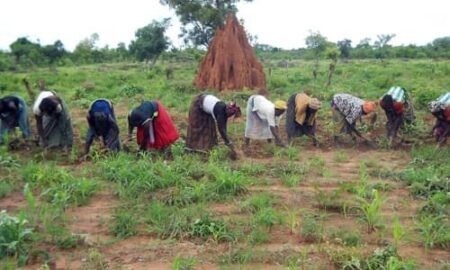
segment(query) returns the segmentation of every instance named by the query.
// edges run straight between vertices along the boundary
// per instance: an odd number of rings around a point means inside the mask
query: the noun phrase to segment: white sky
[[[258,42],[287,49],[304,47],[304,40],[310,30],[318,31],[332,42],[347,38],[351,39],[356,46],[362,38],[368,37],[375,41],[377,34],[397,34],[391,43],[395,45],[406,44],[424,45],[436,38],[450,35],[450,0],[301,0],[254,0],[254,3],[239,3],[238,17],[244,19],[246,29],[251,33],[258,36]],[[9,45],[19,37],[26,36],[35,42],[38,38],[42,45],[50,44],[59,38],[64,44],[66,49],[73,50],[78,42],[94,33],[98,33],[100,37],[99,46],[108,45],[114,48],[120,41],[128,44],[132,40],[137,29],[146,25],[154,19],[159,20],[166,17],[172,17],[172,26],[167,33],[176,47],[182,45],[182,41],[178,37],[180,25],[173,11],[159,4],[159,0],[76,0],[2,0],[0,6],[0,49],[5,50],[9,49]]]

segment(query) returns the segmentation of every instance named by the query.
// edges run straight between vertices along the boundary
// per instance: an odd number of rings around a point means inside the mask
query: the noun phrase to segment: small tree
[[[170,18],[165,18],[160,22],[154,21],[146,26],[137,30],[135,34],[136,38],[130,45],[130,52],[136,56],[139,61],[148,61],[152,67],[155,63],[158,58],[168,47],[170,43],[168,39],[165,35],[165,32],[170,25]]]
[[[314,55],[315,60],[316,60],[313,71],[313,76],[315,80],[317,77],[317,71],[319,67],[319,63],[320,55],[324,52],[326,48],[328,43],[326,37],[322,36],[319,32],[313,32],[311,30],[309,36],[306,37],[305,42],[308,49],[311,49]]]
[[[331,47],[331,46],[327,48],[325,52],[326,57],[331,60],[329,67],[329,70],[327,78],[327,87],[329,87],[331,85],[332,77],[334,73],[337,63],[337,61],[339,57],[341,54],[340,50],[336,47],[335,46]]]
[[[351,45],[352,41],[348,39],[345,39],[337,42],[337,47],[339,48],[341,57],[345,59],[348,59],[350,56]]]
[[[393,34],[383,34],[381,35],[377,35],[378,41],[377,39],[374,43],[374,48],[376,49],[375,53],[375,57],[382,60],[387,57],[388,52],[388,48],[391,47],[388,43],[397,35]]]
[[[59,40],[58,40],[52,45],[48,45],[43,47],[42,50],[43,55],[47,57],[48,61],[49,64],[52,65],[57,61],[63,57],[67,52],[65,51],[63,43]]]
[[[80,41],[75,48],[73,55],[76,61],[86,63],[93,62],[97,62],[95,58],[99,57],[97,56],[95,52],[97,50],[96,43],[97,43],[99,39],[99,35],[96,33],[92,33],[91,36]]]

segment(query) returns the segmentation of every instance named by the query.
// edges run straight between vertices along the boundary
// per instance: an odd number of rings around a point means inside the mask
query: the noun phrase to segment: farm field
[[[74,148],[67,155],[54,151],[45,152],[31,144],[22,144],[17,151],[0,148],[0,210],[0,224],[16,224],[3,227],[0,236],[15,239],[12,256],[0,256],[0,269],[147,269],[450,269],[450,182],[449,144],[437,151],[429,134],[434,121],[426,105],[450,87],[450,62],[433,60],[353,60],[338,63],[331,86],[325,87],[329,63],[322,61],[317,80],[312,79],[313,61],[290,60],[287,67],[273,60],[263,60],[271,99],[287,99],[293,92],[306,90],[323,101],[323,107],[319,112],[317,132],[321,145],[316,149],[307,138],[298,138],[288,148],[279,148],[271,144],[253,141],[247,150],[243,146],[246,101],[253,91],[215,93],[225,100],[235,100],[242,107],[243,117],[229,121],[228,132],[238,151],[239,160],[229,160],[226,146],[221,145],[207,155],[185,153],[183,142],[187,128],[188,111],[192,98],[200,92],[192,86],[198,62],[193,59],[164,58],[152,69],[143,68],[140,64],[124,63],[40,69],[19,73],[0,72],[0,92],[2,96],[14,93],[20,94],[31,104],[22,82],[25,77],[34,85],[38,80],[44,80],[48,88],[60,94],[69,106],[75,133]],[[91,102],[100,96],[113,100],[123,141],[126,137],[128,111],[145,99],[158,99],[166,106],[180,132],[181,138],[172,148],[172,159],[165,160],[161,153],[136,154],[137,147],[134,141],[127,144],[127,152],[104,155],[99,142],[94,145],[88,162],[80,162],[87,126],[85,115]],[[348,141],[338,149],[331,144],[331,115],[329,102],[334,93],[345,92],[369,99],[379,99],[393,84],[405,87],[412,95],[418,116],[416,125],[403,133],[410,143],[389,150],[384,134],[385,117],[380,109],[377,123],[373,129],[363,124],[361,128],[374,142],[374,146],[359,145]],[[283,120],[281,136],[286,139]]]

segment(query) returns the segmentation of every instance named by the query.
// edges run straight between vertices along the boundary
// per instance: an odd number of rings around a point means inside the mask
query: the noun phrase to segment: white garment
[[[277,126],[277,123],[275,115],[275,105],[270,101],[263,96],[259,95],[255,95],[253,101],[253,106],[252,111],[257,113],[257,114],[262,120],[266,120],[270,126],[274,127]]]
[[[203,111],[209,114],[210,114],[216,121],[215,116],[213,111],[215,106],[220,100],[216,97],[212,95],[206,95],[203,99],[203,105],[202,103]]]
[[[275,107],[273,103],[268,100],[264,97],[259,95],[254,95],[249,98],[247,105],[247,112],[245,133],[245,137],[251,139],[272,139],[273,135],[270,129],[271,125],[273,127],[278,126],[281,117],[275,117]]]
[[[40,105],[43,100],[44,99],[48,97],[56,95],[53,92],[49,91],[42,91],[38,96],[33,106],[33,113],[37,116],[41,116],[42,114],[41,110],[39,108]]]

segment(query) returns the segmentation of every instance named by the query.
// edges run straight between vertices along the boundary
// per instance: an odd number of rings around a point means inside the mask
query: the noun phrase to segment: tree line
[[[0,71],[15,70],[25,68],[47,66],[65,66],[85,64],[132,61],[144,61],[152,67],[161,54],[165,52],[165,57],[179,59],[177,60],[192,59],[199,60],[206,50],[215,33],[216,28],[223,27],[227,14],[238,12],[236,4],[241,1],[250,2],[254,0],[160,0],[160,3],[175,11],[182,25],[180,37],[182,37],[188,49],[181,50],[173,47],[168,51],[171,46],[165,33],[170,24],[170,19],[164,19],[160,21],[155,21],[135,31],[135,38],[128,46],[122,42],[114,48],[97,46],[99,35],[94,34],[80,41],[72,52],[66,50],[63,43],[58,40],[49,45],[42,45],[25,37],[20,37],[10,45],[10,51],[0,51]],[[362,40],[354,46],[350,39],[344,39],[335,43],[328,41],[326,37],[317,32],[310,32],[305,40],[306,48],[286,50],[257,42],[257,36],[248,35],[258,57],[264,59],[278,59],[282,60],[297,59],[315,59],[317,63],[321,59],[330,59],[335,62],[339,59],[370,59],[407,58],[411,59],[422,58],[450,58],[450,36],[437,38],[425,46],[410,45],[392,46],[391,41],[395,38],[394,34],[379,35],[374,41],[368,38]]]

